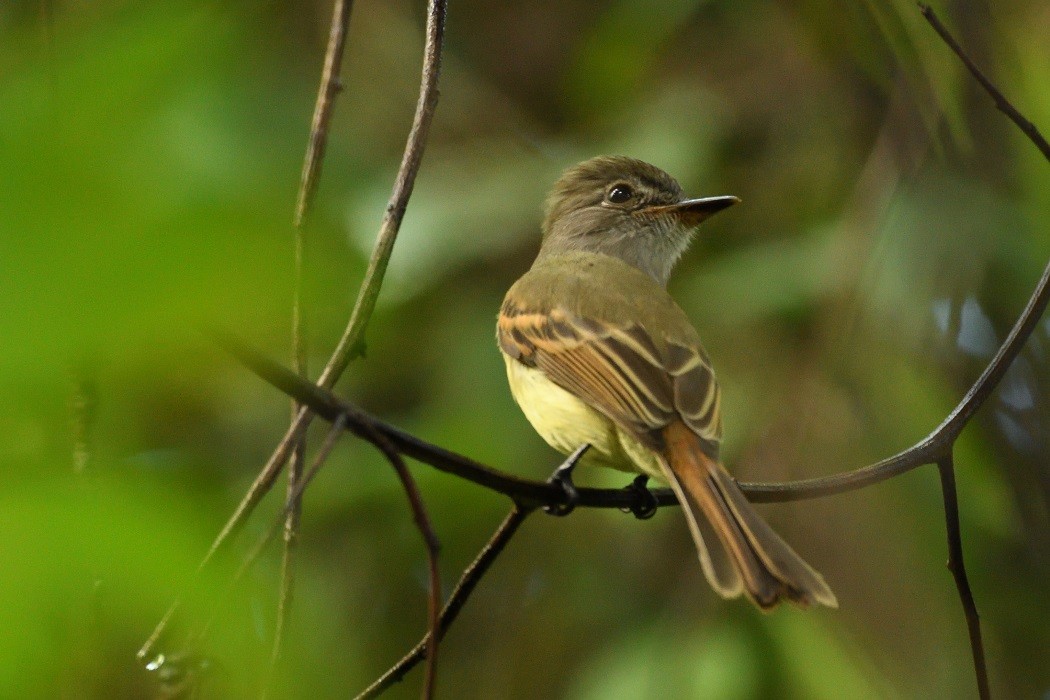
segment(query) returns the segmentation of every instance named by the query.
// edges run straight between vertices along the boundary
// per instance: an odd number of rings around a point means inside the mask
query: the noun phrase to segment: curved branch
[[[962,400],[930,435],[906,450],[866,467],[832,476],[780,483],[740,482],[740,487],[752,502],[785,502],[832,495],[866,487],[939,460],[996,386],[1034,329],[1050,298],[1050,268],[1048,264],[1027,305],[999,350]],[[362,434],[363,426],[370,426],[391,441],[405,454],[445,472],[451,473],[534,507],[563,504],[566,496],[562,490],[544,482],[525,479],[502,472],[407,433],[366,413],[327,390],[305,380],[226,335],[217,335],[221,344],[260,377],[329,421],[344,413],[348,414],[349,428],[367,441],[367,434]],[[638,502],[639,494],[627,490],[579,488],[580,506],[587,507],[629,509]],[[675,505],[677,501],[670,489],[657,489],[653,491],[660,506]]]

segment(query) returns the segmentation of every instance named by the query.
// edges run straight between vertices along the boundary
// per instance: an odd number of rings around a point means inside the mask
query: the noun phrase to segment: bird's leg
[[[639,474],[629,485],[625,487],[625,490],[635,495],[635,499],[630,507],[622,510],[632,513],[637,519],[644,520],[652,518],[655,514],[659,505],[656,498],[647,487],[648,482],[650,477],[645,474]]]
[[[585,452],[590,448],[590,444],[585,443],[574,451],[554,472],[548,480],[548,483],[558,485],[564,492],[566,496],[566,502],[562,504],[544,506],[545,513],[561,517],[567,515],[574,510],[579,500],[579,494],[572,480],[572,473]]]

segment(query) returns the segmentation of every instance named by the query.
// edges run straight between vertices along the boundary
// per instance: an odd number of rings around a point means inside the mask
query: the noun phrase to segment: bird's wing
[[[659,431],[678,418],[700,437],[705,451],[716,459],[721,435],[720,392],[706,357],[698,344],[692,347],[665,339],[653,339],[640,322],[618,323],[588,318],[558,306],[545,312],[527,308],[508,298],[501,309],[497,330],[498,341],[503,352],[526,365],[540,369],[552,381],[608,417],[643,443],[658,450],[662,441]]]

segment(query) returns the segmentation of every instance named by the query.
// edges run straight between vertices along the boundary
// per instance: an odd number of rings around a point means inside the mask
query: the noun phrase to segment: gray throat
[[[644,272],[665,288],[673,268],[690,243],[691,232],[666,219],[651,221],[645,226],[635,226],[598,232],[590,231],[584,234],[573,234],[557,228],[545,238],[536,261],[550,256],[573,252],[592,252],[614,257]]]

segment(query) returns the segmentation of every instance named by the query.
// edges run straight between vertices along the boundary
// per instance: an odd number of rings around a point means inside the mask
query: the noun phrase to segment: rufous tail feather
[[[769,610],[785,598],[804,607],[814,603],[837,608],[837,600],[821,575],[809,566],[755,511],[735,482],[720,464],[702,452],[700,438],[681,422],[675,422],[663,431],[665,449],[661,461],[666,477],[683,505],[705,574],[714,589],[725,597],[734,597],[744,591],[760,609]]]

